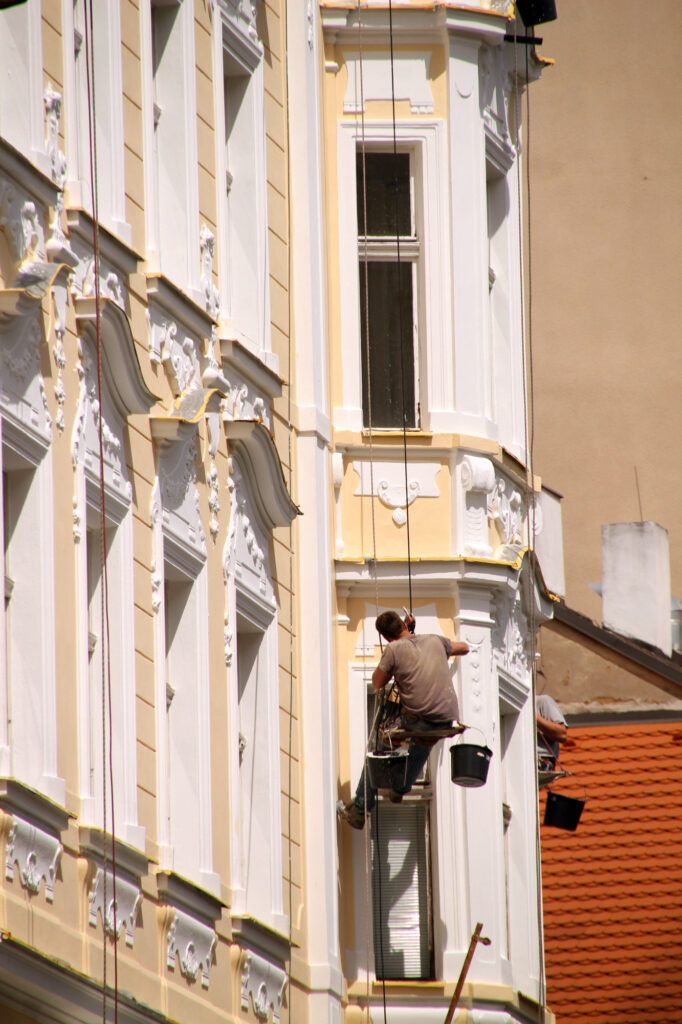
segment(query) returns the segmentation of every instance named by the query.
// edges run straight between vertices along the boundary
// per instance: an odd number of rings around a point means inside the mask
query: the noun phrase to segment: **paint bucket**
[[[489,765],[492,755],[492,750],[486,745],[479,745],[459,742],[450,747],[451,763],[451,776],[453,783],[465,787],[473,788],[483,786],[487,779]]]
[[[576,831],[586,800],[577,799],[561,793],[557,793],[548,789],[543,824],[570,831]]]
[[[406,784],[408,757],[408,750],[405,748],[398,751],[392,750],[367,754],[367,764],[370,784],[373,789],[390,789],[400,792],[404,789]]]

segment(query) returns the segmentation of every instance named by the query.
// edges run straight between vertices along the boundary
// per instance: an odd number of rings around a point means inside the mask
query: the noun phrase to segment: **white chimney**
[[[602,605],[603,625],[610,630],[654,646],[667,655],[671,656],[670,577],[669,546],[667,530],[653,522],[606,524],[602,526]]]

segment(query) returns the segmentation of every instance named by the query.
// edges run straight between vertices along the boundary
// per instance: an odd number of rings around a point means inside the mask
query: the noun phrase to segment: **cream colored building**
[[[525,50],[504,38],[512,29],[509,4],[405,5],[394,13],[394,119],[387,6],[373,3],[358,16],[351,5],[199,0],[30,0],[0,12],[0,407],[3,483],[4,628],[0,630],[0,1011],[11,1024],[39,1021],[275,1021],[354,1024],[386,1014],[392,1024],[443,1019],[476,920],[492,941],[476,953],[458,1020],[496,1023],[542,1020],[532,702],[533,635],[563,587],[557,503],[527,475],[519,221],[519,98],[525,85]],[[379,653],[372,624],[378,608],[408,604],[408,515],[413,603],[420,630],[437,629],[471,644],[456,679],[464,721],[482,733],[494,754],[487,786],[467,792],[451,785],[446,746],[434,753],[424,782],[401,807],[379,809],[390,832],[373,832],[375,866],[366,871],[364,841],[337,824],[334,807],[361,769],[367,729],[367,684]],[[394,355],[396,279],[409,385],[400,399],[408,431],[396,430],[396,392],[380,396],[381,370]],[[400,239],[372,226],[386,192],[386,158],[396,146]],[[358,217],[358,153],[363,151],[374,191],[365,232]],[[371,334],[362,344],[360,279],[368,266]],[[538,535],[539,569],[524,555],[531,532]],[[398,908],[383,916],[382,893]]]

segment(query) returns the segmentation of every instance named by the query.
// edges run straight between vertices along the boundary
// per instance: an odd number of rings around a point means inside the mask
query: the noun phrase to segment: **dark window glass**
[[[363,423],[369,427],[369,409],[371,397],[371,426],[378,428],[412,428],[416,427],[413,326],[412,263],[373,262],[360,263],[360,292],[362,357]],[[365,267],[367,268],[367,286],[369,302],[369,317],[366,316]],[[367,363],[367,326],[369,330],[369,375]]]
[[[363,177],[362,167],[363,161],[362,153],[358,151],[356,160],[358,221],[359,235],[389,236],[398,234],[404,236],[411,236],[410,185],[410,159],[408,153],[364,153],[367,215],[367,231],[364,226]]]

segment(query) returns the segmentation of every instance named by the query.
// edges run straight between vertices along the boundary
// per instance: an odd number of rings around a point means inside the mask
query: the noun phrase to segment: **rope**
[[[525,298],[522,272],[520,276],[521,326],[523,351],[524,442],[528,464],[526,478],[526,505],[528,512],[528,576],[529,638],[531,669],[531,692],[534,717],[537,685],[536,649],[536,622],[534,597],[536,525],[536,516],[534,460],[534,391],[532,345],[532,263],[530,147],[530,102],[528,46],[524,46],[525,55],[526,107],[526,159],[525,163],[527,202],[528,272],[528,313],[526,318]],[[536,796],[535,836],[536,858],[536,908],[538,932],[538,965],[539,985],[538,1000],[544,1016],[546,1000],[546,984],[544,964],[544,938],[542,904],[542,875],[539,809],[539,788],[537,774],[537,731],[534,727],[534,773]],[[520,162],[521,116],[522,108],[520,97],[517,106],[517,156],[516,160],[519,255],[520,266],[523,266],[522,184]],[[517,94],[519,90],[517,54],[517,23],[515,19],[514,26],[514,49],[515,75]],[[530,31],[534,36],[534,26]]]
[[[373,559],[372,564],[375,598],[375,616],[378,616],[379,598],[377,567],[377,556],[374,474],[370,341],[367,224],[366,152],[363,45],[363,30],[360,0],[357,0],[360,94],[362,196],[363,204],[363,271],[365,335],[365,354],[367,369],[367,400],[370,479],[370,504]],[[370,980],[370,910],[372,903],[370,884],[371,871],[369,829],[365,829],[364,836],[365,883],[365,907],[366,1003],[369,1020],[371,991]],[[380,702],[376,699],[373,720],[366,745],[363,761],[363,812],[367,811],[368,779],[367,757],[379,714]]]
[[[109,777],[111,802],[112,902],[114,959],[114,1022],[118,1022],[118,981],[115,826],[115,807],[113,777],[113,739],[107,546],[103,429],[101,318],[100,301],[100,269],[95,77],[92,50],[94,38],[93,0],[84,0],[84,27],[88,112],[89,158],[92,210],[93,242],[93,279],[95,298],[95,315],[97,360],[98,430],[100,485],[100,552],[101,574],[100,599],[100,655],[102,718],[102,809],[103,831],[103,984],[102,1020],[106,1023],[107,989],[107,866],[107,773]]]
[[[400,241],[400,233],[398,219],[398,194],[396,186],[394,190],[394,204],[398,276],[398,309],[402,420],[403,455],[405,496],[406,528],[409,605],[410,614],[413,614],[411,555],[410,517],[408,494],[407,420],[405,386],[405,362],[403,324],[403,304]],[[388,1],[389,24],[391,98],[394,166],[397,165],[397,138],[393,26],[393,11],[392,0]]]

